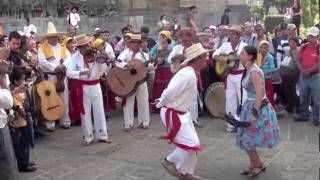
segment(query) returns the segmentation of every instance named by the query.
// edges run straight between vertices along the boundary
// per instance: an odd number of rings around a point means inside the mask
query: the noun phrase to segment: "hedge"
[[[264,24],[267,32],[268,32],[272,33],[274,28],[283,22],[284,22],[284,16],[282,15],[269,15],[265,16],[264,20]]]

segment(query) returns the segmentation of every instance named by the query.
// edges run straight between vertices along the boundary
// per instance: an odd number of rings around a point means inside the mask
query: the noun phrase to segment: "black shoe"
[[[29,166],[35,166],[37,164],[33,161],[30,161],[29,164]]]
[[[27,166],[29,167],[19,168],[19,172],[33,172],[37,170],[38,169],[34,166]]]
[[[37,131],[35,133],[35,138],[38,138],[45,137],[45,135]]]
[[[318,128],[319,124],[319,120],[314,120],[313,122],[314,126],[317,126]]]

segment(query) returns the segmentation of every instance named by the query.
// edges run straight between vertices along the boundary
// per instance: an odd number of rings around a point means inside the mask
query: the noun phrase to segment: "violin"
[[[107,63],[109,59],[109,57],[106,53],[98,51],[97,49],[93,48],[92,47],[86,55],[84,55],[84,61],[87,63],[91,63],[95,62],[102,63]]]

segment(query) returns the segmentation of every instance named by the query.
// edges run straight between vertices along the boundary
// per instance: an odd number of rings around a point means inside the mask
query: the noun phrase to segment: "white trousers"
[[[64,115],[60,119],[60,126],[67,125],[65,126],[70,126],[71,124],[71,122],[69,114],[69,96],[68,89],[67,78],[65,78],[64,85],[65,85],[65,89],[64,92],[58,94],[62,100],[65,107],[65,111]],[[49,121],[51,122],[46,122],[46,127],[49,129],[54,129],[55,127],[55,121]],[[56,79],[55,76],[49,76],[49,78],[48,80],[54,83],[56,83]]]
[[[241,97],[241,92],[240,90],[241,86],[241,82],[242,74],[236,75],[230,75],[230,73],[227,77],[227,81],[226,98],[226,113],[229,114],[231,113],[232,116],[238,120],[239,120],[239,116],[237,114],[237,109],[240,103]],[[246,98],[246,92],[244,88],[243,90],[243,102],[242,102],[243,104]]]
[[[89,142],[93,141],[94,138],[93,133],[92,117],[92,113],[93,111],[94,122],[95,132],[96,138],[100,140],[104,140],[108,139],[107,128],[106,120],[105,115],[103,101],[102,93],[100,84],[95,84],[97,85],[83,85],[83,90],[84,94],[83,101],[85,113],[81,115],[82,125],[83,136],[83,140]]]
[[[198,156],[196,152],[192,151],[187,151],[182,149],[178,147],[176,147],[174,151],[169,155],[166,158],[168,161],[175,164],[177,170],[183,174],[185,175],[188,174],[194,174],[194,170],[195,170],[198,158]]]
[[[126,99],[126,104],[123,109],[124,115],[124,128],[129,128],[133,126],[134,118],[134,106],[135,98],[137,98],[138,114],[138,120],[139,124],[143,124],[145,126],[149,126],[150,120],[149,108],[148,91],[147,83],[145,82],[138,86],[138,87],[135,93]]]
[[[196,98],[192,101],[191,108],[190,106],[189,110],[191,117],[192,121],[197,123],[198,121],[199,112],[198,105],[198,98]]]

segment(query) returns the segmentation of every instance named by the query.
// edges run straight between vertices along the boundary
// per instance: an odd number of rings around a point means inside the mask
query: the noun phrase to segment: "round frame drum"
[[[206,91],[204,101],[207,109],[209,113],[215,117],[222,117],[225,113],[226,99],[226,95],[225,84],[222,82],[214,82],[216,83],[212,83]]]

